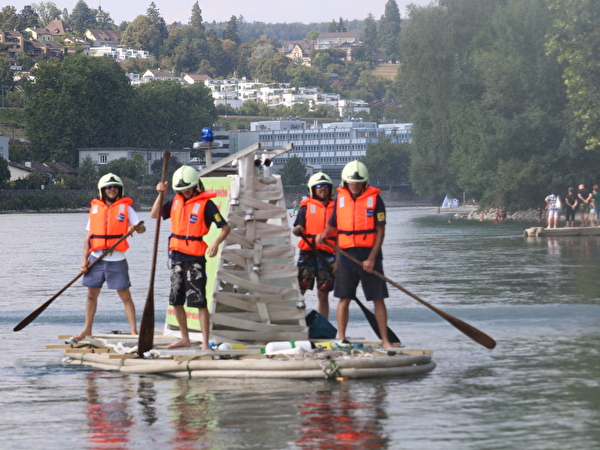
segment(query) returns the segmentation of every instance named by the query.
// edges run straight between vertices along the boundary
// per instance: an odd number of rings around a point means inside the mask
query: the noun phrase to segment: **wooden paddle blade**
[[[13,331],[15,332],[19,331],[24,328],[37,318],[59,295],[56,295],[39,307],[24,319],[16,326],[14,327]]]
[[[138,355],[141,357],[153,348],[154,327],[155,321],[155,314],[153,290],[150,290],[147,298],[142,316],[140,327],[140,332],[138,340]]]

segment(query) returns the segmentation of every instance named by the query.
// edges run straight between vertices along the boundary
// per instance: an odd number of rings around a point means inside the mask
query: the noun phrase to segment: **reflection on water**
[[[127,408],[132,394],[125,389],[115,398],[102,392],[100,385],[103,377],[107,382],[105,375],[101,372],[93,371],[85,375],[87,383],[87,406],[85,414],[88,425],[88,443],[91,448],[125,449],[129,447],[129,432],[133,422]]]
[[[56,343],[56,335],[79,331],[84,319],[85,289],[75,284],[25,330],[14,334],[11,328],[78,274],[86,214],[0,215],[0,265],[3,275],[0,292],[0,399],[2,448],[34,449],[93,448],[272,449],[345,448],[434,449],[600,449],[600,301],[600,237],[523,238],[523,231],[532,223],[447,221],[448,215],[390,207],[384,252],[385,275],[425,300],[492,336],[499,343],[493,351],[482,348],[416,301],[392,288],[387,302],[390,326],[408,347],[435,350],[436,370],[421,376],[337,383],[323,380],[184,380],[145,376],[129,376],[60,364],[61,351],[44,349],[45,343]],[[148,290],[153,221],[141,212],[150,232],[133,239],[129,256],[132,291],[139,319]],[[100,333],[127,327],[118,296],[108,291],[102,293],[94,327]],[[165,250],[168,228],[163,226],[154,296],[158,311],[156,329],[162,329],[169,284]],[[350,311],[350,330],[353,336],[374,337],[361,311],[353,305]],[[316,298],[312,292],[307,295],[308,308],[316,307]]]

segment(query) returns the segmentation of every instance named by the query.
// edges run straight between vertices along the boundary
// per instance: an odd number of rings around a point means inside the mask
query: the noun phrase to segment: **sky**
[[[221,22],[228,21],[232,15],[242,15],[246,22],[286,23],[295,22],[309,23],[314,22],[329,22],[335,18],[336,22],[341,16],[344,20],[365,19],[370,11],[377,20],[383,15],[387,0],[373,0],[369,1],[351,0],[199,0],[203,20],[210,22],[214,21]],[[126,21],[130,22],[138,15],[145,13],[152,0],[85,0],[89,8],[96,8],[100,5],[104,11],[108,12],[116,24]],[[191,15],[191,9],[196,0],[153,0],[168,25],[176,21],[187,24]],[[407,4],[427,5],[431,0],[396,0],[401,16],[405,17]],[[51,0],[8,0],[3,3],[14,6],[18,12],[26,5]],[[66,8],[70,12],[79,0],[52,0],[60,10]]]

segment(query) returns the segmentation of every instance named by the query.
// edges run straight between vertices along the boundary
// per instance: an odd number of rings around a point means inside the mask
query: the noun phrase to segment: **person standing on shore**
[[[545,198],[547,213],[547,228],[556,228],[558,220],[559,215],[559,211],[556,205],[558,198],[555,190],[552,190],[550,195]]]
[[[592,200],[592,194],[590,190],[585,187],[583,183],[579,185],[578,195],[580,218],[581,216],[581,226],[585,227],[589,225],[589,218],[590,208]]]
[[[328,237],[338,234],[338,245],[350,255],[363,262],[361,267],[340,253],[333,296],[340,298],[336,313],[340,344],[347,345],[346,333],[349,317],[349,306],[352,298],[356,296],[356,291],[360,281],[366,298],[374,303],[375,315],[384,348],[391,348],[392,346],[387,336],[387,312],[384,299],[388,297],[388,292],[386,282],[374,275],[373,270],[383,274],[382,247],[385,235],[386,215],[384,203],[379,194],[380,190],[368,185],[369,175],[366,166],[359,161],[352,161],[345,166],[341,175],[343,186],[337,189],[337,196],[332,214],[326,228],[316,239],[318,244],[323,244]]]
[[[335,254],[329,246],[323,244],[315,246],[320,254],[328,263],[328,268],[312,250],[311,246],[302,238],[298,243],[300,250],[297,266],[299,283],[302,295],[308,290],[313,290],[316,277],[317,285],[318,313],[328,320],[329,313],[329,292],[333,291],[334,281],[334,275],[329,268],[335,265]],[[330,177],[322,171],[311,176],[308,183],[310,197],[302,202],[294,224],[293,233],[297,236],[304,236],[309,240],[314,240],[317,235],[323,232],[332,213],[334,204],[332,199],[333,183]],[[305,307],[303,299],[299,307]]]
[[[196,170],[190,166],[182,166],[173,174],[173,188],[176,194],[173,200],[166,202],[160,212],[160,192],[168,189],[168,182],[158,182],[156,189],[159,194],[151,210],[151,216],[154,220],[161,214],[163,220],[171,219],[171,234],[169,238],[169,256],[171,264],[171,285],[169,304],[173,306],[181,335],[181,339],[167,346],[167,348],[191,347],[187,322],[187,317],[184,307],[186,300],[188,307],[198,308],[203,341],[202,350],[209,350],[210,315],[207,308],[206,289],[206,256],[213,257],[217,254],[219,245],[224,241],[230,231],[230,227],[221,216],[215,203],[210,199],[216,197],[216,192],[205,190]],[[216,239],[210,246],[204,241],[204,236],[208,233],[212,223],[222,230]]]
[[[591,226],[595,226],[600,225],[600,214],[599,210],[600,206],[600,189],[598,185],[593,185],[592,192],[592,199],[590,213],[590,222]]]
[[[565,209],[566,223],[565,227],[574,227],[575,215],[577,208],[578,204],[579,204],[577,195],[574,192],[574,188],[570,187],[568,189],[568,194],[565,198]]]
[[[137,214],[132,207],[133,200],[123,196],[124,186],[121,178],[114,174],[108,173],[100,178],[98,185],[99,197],[91,201],[89,217],[86,229],[88,231],[84,244],[84,251],[81,268],[83,275],[82,285],[88,288],[85,312],[85,323],[83,331],[69,339],[67,343],[74,343],[92,334],[92,329],[98,301],[102,286],[106,282],[108,289],[114,289],[123,303],[131,334],[137,336],[137,330],[135,308],[130,291],[130,281],[125,253],[129,246],[127,240],[123,240],[113,251],[88,270],[88,265],[100,256],[123,236],[137,227],[140,220]],[[137,230],[139,234],[146,232],[143,224]]]

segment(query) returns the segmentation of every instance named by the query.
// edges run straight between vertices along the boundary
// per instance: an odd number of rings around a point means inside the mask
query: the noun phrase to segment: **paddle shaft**
[[[155,319],[154,294],[154,286],[156,267],[160,230],[160,226],[162,218],[162,208],[165,191],[162,189],[159,193],[159,206],[158,215],[156,223],[150,281],[148,293],[140,325],[140,331],[138,341],[138,355],[143,358],[143,354],[153,348],[154,325]],[[163,154],[163,166],[162,170],[161,181],[164,185],[166,179],[169,159],[171,154],[165,151]]]
[[[483,346],[489,349],[492,349],[497,345],[494,339],[472,326],[453,316],[437,308],[401,286],[377,271],[373,270],[374,275],[390,284],[416,300],[439,315],[464,334]],[[343,250],[339,248],[336,244],[332,244],[326,240],[323,242],[353,262],[362,267],[362,262],[356,258],[353,257]]]
[[[34,320],[57,298],[85,273],[81,272],[52,297],[19,323],[12,331],[19,331],[25,327]],[[142,226],[144,222],[140,221],[135,227],[117,241],[108,249],[100,255],[100,256],[87,266],[88,271],[93,267],[115,248],[124,240],[130,236]]]
[[[376,319],[375,315],[355,296],[351,299],[356,302],[363,312],[368,321],[371,326],[377,337],[381,339],[381,334],[379,330],[379,326]],[[329,263],[326,258],[322,255],[316,247],[314,243],[303,233],[299,236],[311,247],[311,249],[323,263],[327,267],[330,272],[333,272],[333,267]],[[388,327],[387,330],[388,340],[392,343],[400,343],[401,341],[393,331]]]

